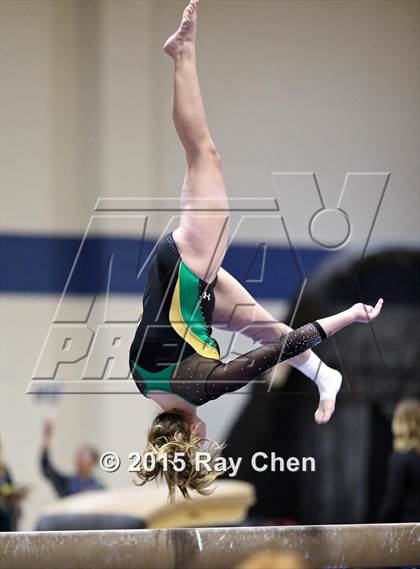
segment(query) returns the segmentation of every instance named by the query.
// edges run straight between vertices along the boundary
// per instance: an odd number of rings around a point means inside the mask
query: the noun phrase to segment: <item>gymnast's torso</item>
[[[194,274],[182,260],[172,234],[168,233],[158,244],[149,271],[143,298],[143,313],[130,350],[130,367],[138,389],[146,396],[151,392],[170,393],[181,397],[190,403],[196,403],[182,390],[171,381],[178,363],[196,354],[211,361],[220,360],[220,350],[217,342],[212,336],[212,319],[215,302],[214,289],[218,276],[210,283],[205,282]]]
[[[143,314],[130,350],[130,368],[137,386],[142,394],[155,400],[164,408],[200,406],[225,394],[236,391],[255,379],[264,380],[264,371],[315,346],[326,338],[325,332],[318,322],[309,323],[226,363],[221,362],[219,346],[212,336],[212,318],[215,306],[215,289],[217,277],[210,283],[201,280],[182,260],[172,234],[168,234],[158,243],[150,268],[143,298]]]

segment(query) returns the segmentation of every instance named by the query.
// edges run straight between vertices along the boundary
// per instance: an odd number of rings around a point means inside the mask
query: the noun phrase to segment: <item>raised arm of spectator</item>
[[[53,430],[52,422],[47,422],[44,427],[43,436],[43,446],[40,460],[42,473],[52,484],[55,490],[59,496],[64,496],[67,494],[68,484],[68,476],[61,473],[51,464],[49,453],[49,448]]]

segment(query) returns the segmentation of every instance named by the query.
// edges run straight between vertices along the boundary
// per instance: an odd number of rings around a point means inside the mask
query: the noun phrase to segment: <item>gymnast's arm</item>
[[[289,326],[277,320],[255,300],[249,292],[228,272],[221,267],[218,272],[218,277],[214,291],[215,297],[215,306],[213,316],[213,326],[219,328],[231,331],[239,332],[252,339],[261,343],[271,342],[292,330]]]
[[[239,332],[256,342],[263,344],[275,341],[292,330],[289,326],[277,320],[253,298],[251,294],[229,273],[225,269],[220,268],[216,285],[214,290],[215,296],[215,307],[213,315],[213,327],[235,332]],[[297,367],[303,364],[313,353],[310,349],[306,352],[272,367],[266,372],[269,376],[271,381],[281,381],[289,366]]]
[[[256,301],[237,280],[224,269],[220,268],[216,285],[214,290],[215,296],[215,307],[213,315],[214,326],[234,331],[238,331],[249,337],[262,343],[271,342],[292,330],[290,327],[276,320],[260,305]],[[380,314],[384,299],[380,298],[374,307],[359,302],[348,309],[334,315],[317,320],[328,338],[343,328],[355,322],[364,323],[370,323]]]

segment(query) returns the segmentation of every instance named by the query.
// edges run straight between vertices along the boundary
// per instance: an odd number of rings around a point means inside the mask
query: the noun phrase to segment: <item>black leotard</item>
[[[196,276],[182,260],[172,235],[168,233],[158,245],[150,268],[143,299],[143,313],[130,350],[130,367],[138,389],[146,396],[149,391],[156,390],[175,394],[197,406],[201,405],[226,393],[237,390],[277,363],[295,356],[315,346],[327,337],[318,322],[305,325],[273,342],[266,344],[225,364],[220,359],[219,345],[212,336],[212,319],[215,301],[214,290],[217,280],[207,283]]]

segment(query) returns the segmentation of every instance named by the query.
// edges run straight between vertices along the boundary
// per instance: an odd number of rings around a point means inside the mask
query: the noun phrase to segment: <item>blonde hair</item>
[[[420,453],[420,400],[407,398],[400,401],[395,409],[392,422],[392,429],[394,437],[394,449],[399,451],[406,452],[413,450]]]
[[[148,434],[147,443],[140,466],[140,470],[137,474],[140,480],[139,485],[143,485],[155,479],[165,479],[169,492],[168,498],[170,502],[174,501],[177,487],[184,498],[190,499],[189,490],[194,491],[202,495],[209,495],[214,491],[210,487],[214,481],[222,472],[214,472],[214,462],[220,455],[225,445],[208,438],[200,438],[197,433],[197,426],[191,429],[186,419],[185,413],[179,409],[173,409],[159,414],[154,420]],[[196,455],[198,451],[210,453],[211,458],[208,464],[210,471],[203,465],[196,465]],[[182,457],[185,466],[178,472],[171,465],[176,453]],[[150,469],[145,454],[152,458],[152,466]],[[202,443],[207,443],[207,448],[203,448]]]
[[[236,567],[236,569],[304,569],[307,567],[303,560],[295,554],[290,552],[284,552],[273,549],[265,549],[252,554],[245,560],[241,564]]]

